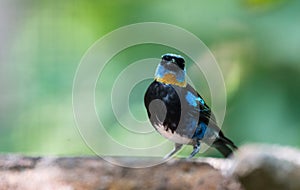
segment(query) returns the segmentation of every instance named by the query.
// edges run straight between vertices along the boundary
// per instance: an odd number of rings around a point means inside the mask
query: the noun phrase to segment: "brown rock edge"
[[[212,190],[258,190],[262,189],[267,190],[300,190],[300,150],[293,148],[274,145],[247,145],[240,148],[233,158],[227,159],[208,158],[186,159],[172,159],[164,163],[151,167],[142,168],[134,169],[136,168],[123,167],[112,164],[99,157],[28,157],[17,155],[0,155],[0,190],[68,190],[95,190],[108,189],[112,190],[143,189],[189,189]],[[110,159],[120,160],[128,166],[138,165],[151,162],[154,158],[115,157]]]
[[[134,169],[113,165],[106,161],[98,157],[66,157],[62,158],[50,157],[46,157],[42,158],[38,157],[26,157],[15,155],[2,155],[0,158],[0,190],[32,190],[36,189],[77,190],[92,190],[109,189],[113,190],[120,189],[124,190],[129,189],[188,189],[221,190],[219,189],[236,190],[241,189],[239,183],[234,179],[223,176],[220,171],[214,168],[209,164],[207,159],[200,159],[187,161],[182,159],[173,159],[165,163],[153,167]],[[220,163],[223,159],[209,159],[212,161]],[[125,159],[134,162],[135,158],[130,159],[124,158]]]

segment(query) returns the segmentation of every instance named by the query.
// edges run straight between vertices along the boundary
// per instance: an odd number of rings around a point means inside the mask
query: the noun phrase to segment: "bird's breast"
[[[171,130],[166,130],[168,129],[161,124],[155,124],[154,126],[157,131],[164,137],[172,141],[173,142],[180,144],[190,144],[192,140],[193,139],[189,138],[186,136],[178,134],[176,131],[172,132]]]

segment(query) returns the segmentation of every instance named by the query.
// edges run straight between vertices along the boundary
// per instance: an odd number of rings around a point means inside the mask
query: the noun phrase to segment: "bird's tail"
[[[224,136],[222,132],[221,133],[220,131],[219,136],[213,143],[212,146],[216,148],[224,157],[229,157],[233,152],[233,151],[238,149],[236,145],[229,139]]]

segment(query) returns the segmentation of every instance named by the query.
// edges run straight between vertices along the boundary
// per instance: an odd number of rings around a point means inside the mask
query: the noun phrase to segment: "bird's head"
[[[185,61],[183,57],[179,55],[173,54],[167,53],[169,54],[164,54],[161,61],[158,66],[156,70],[155,76],[155,80],[162,83],[175,85],[183,87],[187,86],[186,85],[186,81],[185,74],[186,76],[185,65]]]

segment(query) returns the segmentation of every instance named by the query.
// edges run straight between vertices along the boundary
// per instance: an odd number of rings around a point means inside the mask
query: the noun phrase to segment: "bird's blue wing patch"
[[[201,122],[198,126],[193,136],[193,138],[199,139],[203,139],[204,136],[207,128],[207,125],[205,123]]]
[[[198,102],[203,105],[205,104],[203,99],[199,97],[196,96],[190,92],[187,92],[186,97],[185,97],[188,103],[192,106],[196,107],[198,104]]]

